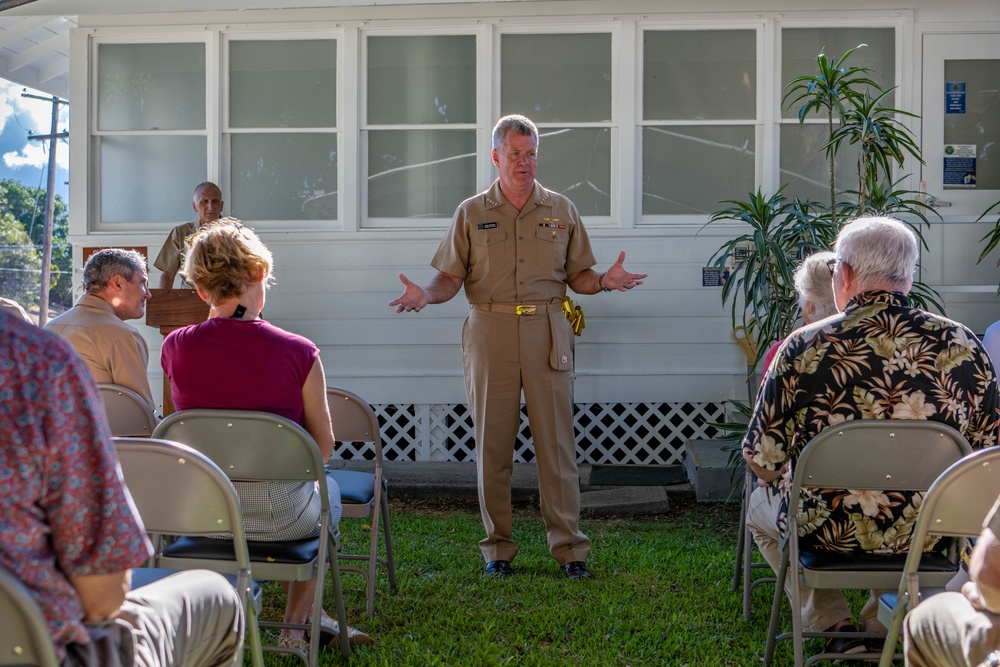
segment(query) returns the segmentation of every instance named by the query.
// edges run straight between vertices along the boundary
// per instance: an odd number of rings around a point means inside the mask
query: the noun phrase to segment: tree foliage
[[[13,299],[25,307],[38,305],[39,300],[39,274],[41,263],[40,255],[34,248],[22,224],[9,212],[0,216],[0,295]]]
[[[10,216],[24,231],[24,245],[32,247],[38,258],[32,277],[34,297],[28,303],[38,304],[40,284],[40,261],[43,243],[46,189],[28,186],[16,180],[2,179],[0,183],[0,216]],[[68,239],[68,221],[67,206],[58,194],[54,197],[53,216],[51,274],[49,298],[51,307],[68,309],[72,304],[72,249]],[[0,292],[2,296],[15,297]]]

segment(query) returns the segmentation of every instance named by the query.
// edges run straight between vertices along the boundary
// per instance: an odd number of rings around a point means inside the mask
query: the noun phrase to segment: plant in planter
[[[898,216],[909,222],[926,248],[919,224],[929,224],[918,194],[899,186],[904,177],[893,182],[892,171],[903,167],[907,156],[922,164],[921,152],[911,131],[901,121],[901,117],[917,115],[882,105],[894,89],[884,90],[870,77],[870,68],[845,65],[847,58],[863,44],[834,59],[821,52],[817,58],[818,74],[798,77],[787,85],[782,104],[801,104],[797,112],[800,123],[812,112],[826,111],[828,139],[822,149],[830,159],[830,207],[799,200],[788,202],[781,189],[770,197],[759,190],[745,201],[729,200],[720,202],[731,206],[712,215],[707,224],[740,221],[750,224],[750,229],[723,244],[711,257],[708,264],[722,268],[734,263],[722,292],[723,303],[730,305],[733,327],[743,326],[756,345],[758,362],[771,343],[784,337],[800,323],[792,276],[797,262],[812,252],[830,249],[844,220],[860,215],[877,213]],[[857,189],[837,191],[834,177],[837,156],[845,144],[858,146]],[[910,299],[920,307],[934,306],[941,311],[938,293],[926,286],[916,282]]]
[[[833,138],[835,130],[834,116],[838,119],[841,126],[845,123],[846,110],[844,104],[857,95],[862,87],[878,88],[877,83],[868,76],[872,70],[865,67],[844,65],[845,61],[858,49],[867,46],[862,44],[842,54],[839,59],[831,60],[822,51],[817,57],[817,74],[796,77],[786,87],[781,106],[792,106],[803,101],[798,111],[798,118],[801,125],[810,112],[827,110],[828,136]],[[823,147],[829,161],[830,211],[832,222],[837,223],[837,195],[835,173],[837,147],[832,141]]]
[[[723,286],[722,297],[724,303],[729,302],[734,328],[740,321],[747,338],[756,349],[755,366],[772,341],[780,339],[793,329],[799,314],[793,276],[797,262],[810,253],[829,247],[836,234],[833,222],[827,218],[812,215],[812,210],[820,205],[799,200],[788,201],[781,191],[767,198],[759,188],[756,193],[748,193],[747,200],[725,200],[731,207],[714,213],[706,225],[723,220],[740,220],[749,226],[746,232],[731,239],[722,245],[709,260],[709,265],[724,269],[730,257],[735,258],[729,278]],[[743,307],[742,314],[738,314],[739,305]]]

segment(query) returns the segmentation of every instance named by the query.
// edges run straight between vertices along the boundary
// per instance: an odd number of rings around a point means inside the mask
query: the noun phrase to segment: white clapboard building
[[[926,165],[906,164],[907,186],[934,198],[944,219],[928,228],[920,278],[943,294],[948,314],[980,332],[999,317],[996,261],[976,262],[988,224],[974,221],[1000,197],[1000,3],[996,0],[712,0],[518,1],[326,0],[2,0],[0,9],[0,76],[66,98],[71,104],[70,232],[78,267],[86,247],[145,247],[153,258],[170,227],[192,218],[192,186],[206,179],[222,185],[227,211],[258,231],[275,254],[277,282],[268,294],[267,318],[318,343],[330,384],[351,388],[377,406],[391,459],[468,461],[474,453],[463,379],[459,336],[468,308],[463,296],[416,314],[397,315],[386,304],[401,291],[398,273],[423,283],[433,274],[428,264],[458,202],[489,185],[496,176],[489,157],[490,129],[498,116],[517,111],[535,119],[542,133],[538,181],[571,197],[581,210],[603,271],[624,249],[628,268],[650,275],[642,289],[579,297],[588,326],[577,342],[576,390],[579,457],[593,463],[679,463],[687,440],[707,436],[705,422],[722,420],[727,399],[747,399],[746,363],[717,286],[703,285],[703,266],[739,225],[703,225],[724,199],[742,198],[758,187],[824,201],[827,184],[819,116],[800,127],[794,112],[781,109],[782,87],[795,76],[812,73],[819,51],[834,55],[867,43],[850,62],[874,68],[881,85],[897,87],[892,104],[921,117],[905,120],[920,141]],[[972,180],[949,184],[945,145],[976,146]],[[159,331],[147,327],[152,385],[160,384]],[[532,459],[524,433],[518,460]]]

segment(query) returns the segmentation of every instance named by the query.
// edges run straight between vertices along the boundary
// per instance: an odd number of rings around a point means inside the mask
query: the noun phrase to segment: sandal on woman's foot
[[[309,650],[309,643],[303,638],[286,635],[280,635],[277,646],[281,648],[287,648],[296,649],[301,651],[308,656]]]
[[[338,621],[324,614],[321,618],[321,625],[320,644],[331,649],[339,649],[340,645],[340,634]],[[365,633],[355,628],[348,626],[348,639],[350,647],[365,646],[371,645],[374,643],[372,638]],[[313,623],[310,616],[306,621],[307,625]]]

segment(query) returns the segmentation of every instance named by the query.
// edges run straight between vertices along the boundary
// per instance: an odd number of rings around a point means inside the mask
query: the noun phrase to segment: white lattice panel
[[[719,403],[631,403],[599,404],[576,404],[574,419],[579,461],[597,464],[681,464],[685,442],[692,439],[713,437],[717,434],[705,423],[725,421],[724,406]],[[437,461],[470,461],[475,459],[474,431],[469,411],[466,405],[393,405],[373,405],[380,423],[385,457],[389,460]],[[515,449],[515,462],[531,462],[534,458],[526,413],[522,405],[520,426]],[[338,445],[338,456],[347,459],[371,459],[375,455],[369,443],[343,443]]]

